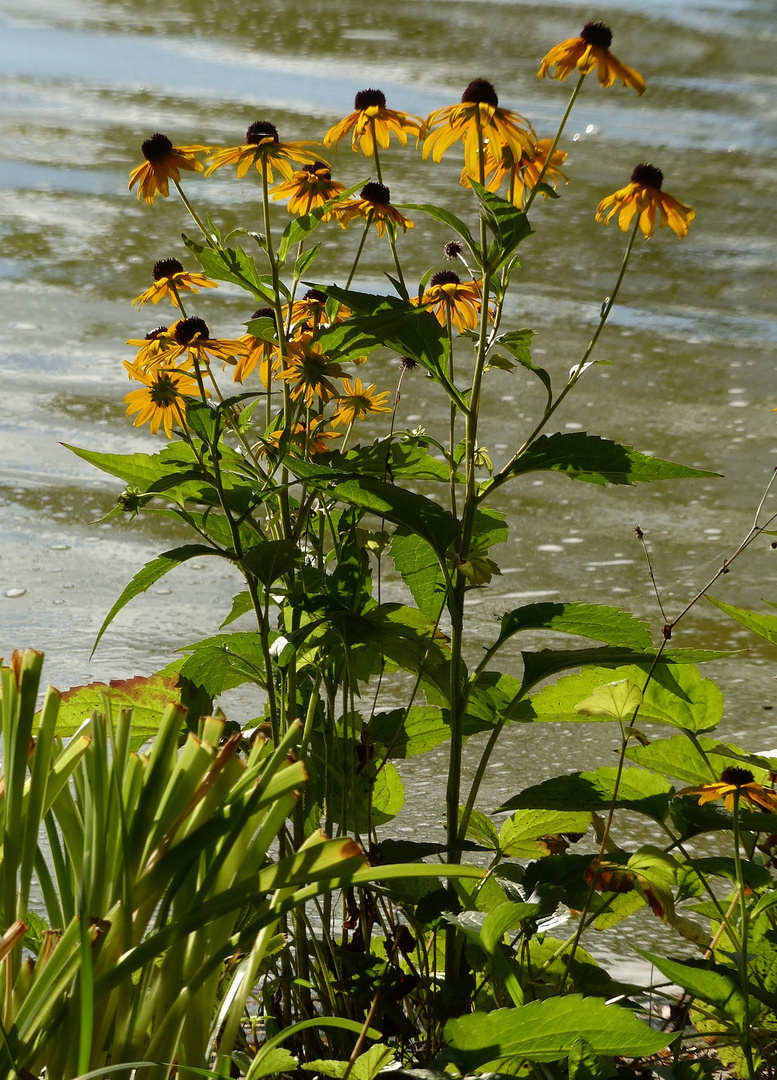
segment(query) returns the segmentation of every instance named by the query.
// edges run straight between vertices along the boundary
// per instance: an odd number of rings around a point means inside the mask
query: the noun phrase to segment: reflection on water
[[[169,522],[89,525],[110,509],[116,488],[59,445],[70,442],[114,452],[151,449],[157,442],[123,418],[125,340],[142,326],[128,301],[147,286],[150,265],[179,248],[183,215],[173,199],[141,207],[125,188],[142,140],[155,129],[174,133],[177,141],[233,145],[256,117],[271,114],[287,138],[314,139],[351,108],[354,91],[379,84],[393,106],[420,114],[458,99],[463,83],[480,74],[494,79],[504,104],[530,116],[541,136],[554,132],[570,87],[536,80],[537,61],[548,47],[580,31],[580,7],[560,0],[392,5],[323,2],[234,4],[231,0],[0,0],[0,357],[3,374],[0,420],[0,653],[25,644],[46,649],[48,677],[61,685],[152,671],[189,639],[188,625],[214,631],[230,607],[232,572],[186,566],[122,613],[90,662],[91,643],[107,609],[137,568],[177,538]],[[616,31],[612,50],[648,78],[645,98],[620,88],[604,93],[589,79],[567,132],[569,186],[558,203],[536,207],[508,324],[537,328],[534,357],[561,379],[579,357],[620,264],[624,237],[592,220],[599,199],[624,184],[637,161],[652,160],[664,169],[667,189],[698,210],[689,237],[681,243],[665,231],[640,244],[597,356],[613,365],[593,367],[557,417],[559,430],[586,430],[725,475],[720,480],[605,491],[539,474],[501,496],[513,526],[497,588],[468,602],[470,631],[492,632],[494,615],[510,605],[553,596],[620,604],[659,624],[633,528],[639,521],[651,545],[665,605],[677,611],[746,531],[764,484],[776,464],[773,287],[776,251],[764,228],[774,220],[777,117],[773,63],[777,16],[771,0],[601,0],[597,10]],[[742,630],[699,606],[677,644],[752,649],[740,662],[713,665],[727,693],[727,733],[772,744],[763,709],[772,699],[771,653]],[[612,743],[606,724],[510,731],[482,802],[490,810],[530,780],[607,759]],[[493,372],[486,406],[491,456],[503,461],[536,421],[542,402],[531,379]],[[460,215],[472,214],[467,193],[458,188],[455,154],[434,167],[410,149],[387,153],[385,166],[394,201],[445,200]],[[219,173],[206,184],[194,177],[187,188],[229,228],[258,218],[255,187]],[[775,598],[776,556],[764,542],[715,591],[728,600],[750,606]],[[446,229],[419,219],[401,246],[410,281],[437,267]],[[240,333],[249,312],[243,295],[227,286],[202,299],[199,314],[217,320],[219,337]],[[447,407],[420,377],[405,396],[403,422],[445,432]],[[438,805],[442,757],[415,763],[416,806]],[[345,148],[332,158],[337,175],[351,184],[367,176],[367,163]],[[324,281],[339,272],[332,250],[357,240],[326,237],[316,271]],[[382,264],[368,246],[357,284],[383,290]],[[370,380],[394,380],[386,359],[375,358]],[[409,810],[401,827],[417,827]]]

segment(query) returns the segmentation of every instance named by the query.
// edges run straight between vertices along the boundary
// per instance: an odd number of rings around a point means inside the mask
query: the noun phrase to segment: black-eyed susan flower
[[[217,288],[217,283],[210,281],[204,274],[187,272],[176,258],[169,258],[156,262],[152,271],[153,285],[131,302],[133,307],[136,303],[139,308],[149,302],[157,304],[167,295],[174,307],[179,307],[178,293],[185,291],[198,293],[201,288]]]
[[[323,416],[312,418],[308,426],[304,421],[297,421],[289,438],[289,451],[298,456],[306,456],[328,452],[332,448],[328,445],[331,440],[340,438],[342,433],[324,429],[326,422]],[[282,429],[269,433],[265,442],[275,449],[279,447],[283,434]],[[268,448],[264,446],[260,452],[266,453]]]
[[[237,165],[237,175],[240,179],[245,176],[252,165],[272,183],[274,178],[273,167],[289,182],[295,172],[293,163],[315,163],[318,156],[304,147],[318,145],[313,142],[281,143],[276,126],[268,121],[255,121],[247,130],[244,144],[216,151],[209,158],[206,173],[207,177],[215,170],[226,165],[233,164]]]
[[[383,236],[386,230],[386,222],[390,223],[406,232],[408,228],[413,228],[415,223],[404,217],[398,209],[390,204],[390,189],[384,185],[376,182],[369,182],[361,190],[358,198],[345,201],[337,208],[337,217],[342,227],[346,228],[355,217],[369,218],[375,225],[379,236]]]
[[[184,371],[171,367],[159,367],[148,369],[124,362],[130,378],[143,384],[143,388],[131,392],[123,398],[127,405],[126,416],[136,415],[133,423],[137,428],[148,422],[152,433],[156,435],[161,425],[167,437],[172,438],[173,424],[187,430],[185,396],[198,396],[200,391],[196,380]]]
[[[170,337],[168,326],[158,326],[150,331],[141,339],[130,339],[125,343],[132,346],[138,350],[135,363],[145,368],[161,362],[161,357],[173,347],[174,343]]]
[[[189,317],[177,321],[171,325],[166,336],[170,341],[169,347],[161,353],[160,362],[165,365],[173,364],[185,353],[188,357],[183,366],[188,368],[196,362],[205,366],[209,365],[211,357],[228,363],[248,353],[249,349],[245,341],[211,338],[208,326],[203,319],[196,317]]]
[[[552,77],[562,80],[576,69],[582,74],[587,74],[597,68],[599,82],[604,87],[610,87],[618,78],[626,85],[631,86],[641,95],[645,90],[645,81],[639,73],[623,64],[609,50],[613,36],[611,31],[603,22],[591,22],[584,26],[579,37],[565,40],[548,52],[541,62],[537,77],[543,77],[553,68]]]
[[[631,176],[631,183],[600,202],[596,214],[596,220],[607,223],[617,214],[619,227],[624,231],[628,229],[635,214],[639,214],[639,226],[646,237],[652,236],[656,226],[656,215],[660,215],[659,227],[669,226],[679,238],[687,235],[689,224],[696,216],[694,210],[662,191],[663,175],[660,169],[648,163],[642,163],[635,168]]]
[[[330,165],[320,160],[316,160],[311,164],[303,165],[301,169],[293,173],[291,179],[280,183],[272,190],[273,200],[288,198],[287,208],[290,213],[303,215],[333,199],[346,190],[343,184],[332,180]],[[331,219],[334,212],[330,211],[323,215],[322,220],[327,221]]]
[[[160,133],[156,133],[142,143],[141,148],[145,162],[131,172],[129,178],[129,191],[138,183],[138,201],[144,200],[151,206],[156,195],[160,194],[164,197],[169,196],[169,179],[180,183],[180,170],[201,172],[205,168],[195,155],[200,152],[209,152],[210,148],[202,145],[174,146],[168,137]]]
[[[493,85],[485,79],[479,78],[469,83],[462,96],[460,104],[436,110],[428,116],[419,133],[419,140],[423,142],[422,155],[424,159],[431,154],[435,162],[439,162],[446,151],[459,140],[463,141],[466,176],[480,179],[480,151],[489,145],[493,147],[508,146],[514,160],[525,156],[530,160],[533,156],[536,136],[529,122],[523,116],[499,107],[499,100]]]
[[[407,114],[388,109],[384,93],[377,89],[368,88],[357,93],[354,102],[354,111],[329,130],[324,137],[324,146],[337,148],[338,143],[350,133],[353,152],[360,150],[368,157],[374,156],[376,142],[383,150],[389,147],[391,133],[405,146],[408,133],[418,135],[421,124],[420,118]]]
[[[268,386],[271,372],[278,370],[280,363],[280,357],[278,349],[272,342],[246,333],[237,340],[248,347],[248,352],[236,358],[231,357],[224,363],[234,363],[233,381],[242,384],[258,365],[260,378],[264,386]],[[275,321],[276,315],[274,309],[269,307],[265,307],[255,310],[250,319],[268,318]]]
[[[343,390],[337,401],[335,414],[332,423],[335,427],[339,425],[347,427],[357,420],[364,419],[369,413],[380,413],[391,412],[391,408],[384,403],[390,391],[376,392],[375,384],[365,387],[357,376],[352,383],[349,378],[343,378]]]
[[[448,316],[453,324],[461,333],[467,329],[473,330],[477,328],[480,315],[482,294],[480,283],[473,281],[462,281],[454,271],[444,270],[435,274],[431,279],[422,299],[423,306],[428,306],[443,326],[447,325]],[[418,297],[412,302],[418,304]]]
[[[311,288],[304,293],[302,297],[293,303],[290,315],[290,323],[292,335],[297,336],[301,333],[313,333],[320,327],[331,325],[326,312],[327,295],[319,289]],[[332,321],[339,322],[349,317],[351,313],[347,307],[341,303]],[[285,309],[287,316],[289,309]]]
[[[320,345],[303,341],[289,341],[287,345],[287,354],[285,358],[285,367],[276,377],[291,384],[290,395],[293,402],[303,396],[306,406],[310,406],[317,395],[324,404],[337,397],[341,394],[331,379],[344,378],[343,368],[322,352]]]
[[[682,789],[677,794],[681,796],[690,795],[699,795],[698,802],[700,806],[721,798],[727,810],[732,811],[737,793],[740,802],[745,802],[756,809],[762,809],[771,813],[777,811],[777,792],[766,788],[755,781],[753,773],[749,770],[734,766],[729,766],[722,771],[719,782]]]
[[[568,182],[567,176],[559,169],[568,155],[564,152],[555,149],[549,162],[548,155],[552,146],[552,139],[540,139],[535,145],[533,158],[529,159],[523,156],[517,161],[513,159],[509,147],[503,146],[500,153],[493,155],[488,147],[486,154],[486,186],[489,191],[497,192],[506,176],[508,180],[508,196],[517,207],[522,205],[524,190],[531,191],[537,184],[541,176],[544,183],[556,189],[559,177]],[[463,172],[461,182],[467,187],[468,181]],[[548,198],[547,192],[542,191],[543,198]]]

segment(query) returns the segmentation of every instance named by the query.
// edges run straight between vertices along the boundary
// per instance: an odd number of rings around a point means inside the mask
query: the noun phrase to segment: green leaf
[[[489,1065],[505,1065],[522,1060],[537,1062],[552,1062],[567,1057],[576,1041],[584,1037],[596,1053],[606,1056],[642,1057],[651,1055],[663,1049],[677,1037],[677,1033],[667,1034],[655,1031],[627,1010],[615,1004],[607,1005],[600,999],[575,994],[531,1002],[521,1007],[474,1014],[448,1021],[445,1028],[445,1040],[454,1049],[456,1063],[470,1071]]]
[[[247,332],[255,338],[277,344],[277,330],[275,319],[267,316],[261,316],[259,317],[250,319],[247,324]]]
[[[321,247],[321,243],[317,243],[314,247],[302,252],[296,259],[294,267],[294,277],[297,281],[306,272],[313,263],[319,252]]]
[[[370,477],[363,477],[334,485],[331,493],[334,497],[406,528],[426,540],[439,556],[443,557],[458,532],[458,523],[450,513],[433,500],[404,488],[397,487]]]
[[[168,705],[181,702],[182,689],[177,678],[156,674],[148,677],[138,676],[123,680],[113,680],[107,684],[98,682],[71,688],[61,695],[56,730],[58,735],[70,738],[94,711],[104,712],[106,698],[110,703],[116,717],[121,709],[133,709],[132,734],[138,746],[156,734],[161,717]]]
[[[508,800],[499,808],[500,812],[521,809],[561,810],[578,812],[607,810],[611,804],[618,770],[608,766],[591,771],[574,773],[553,778],[528,788]],[[625,768],[621,775],[615,807],[635,811],[660,822],[665,820],[674,788],[668,781],[646,770],[635,768]]]
[[[413,706],[408,710],[401,708],[389,712],[376,714],[370,724],[370,736],[373,741],[387,747],[389,757],[402,759],[426,752],[448,741],[450,737],[450,723],[442,709],[431,706]]]
[[[221,629],[233,622],[243,615],[253,611],[253,604],[251,596],[248,591],[244,591],[234,596],[231,611],[221,625]]]
[[[639,482],[674,479],[716,477],[717,473],[692,468],[645,455],[633,449],[583,432],[541,435],[515,462],[508,473],[512,476],[546,470],[561,472],[570,478],[600,485],[632,485]]]
[[[522,809],[515,813],[503,823],[499,836],[499,848],[504,855],[515,858],[524,858],[528,859],[546,856],[553,852],[553,845],[547,842],[547,838],[559,836],[564,833],[586,833],[592,821],[592,814],[588,812],[571,813],[555,810]]]
[[[492,955],[507,932],[519,928],[524,921],[535,918],[539,911],[539,905],[533,903],[508,901],[498,905],[487,913],[480,929],[480,938],[485,951]]]
[[[747,1020],[746,998],[742,992],[736,972],[733,968],[728,968],[705,961],[680,962],[648,952],[634,946],[637,952],[650,962],[664,975],[694,997],[714,1007],[741,1027]]]
[[[261,682],[264,676],[264,653],[259,632],[236,632],[238,633],[216,635],[188,646],[181,650],[192,653],[180,664],[179,673],[213,697],[248,681]],[[272,633],[271,640],[278,636]]]
[[[530,348],[531,341],[536,331],[526,328],[508,333],[496,339],[494,345],[507,349],[523,367],[535,374],[542,383],[549,395],[553,392],[550,375],[545,369],[534,364],[531,359]],[[493,365],[493,360],[488,362]]]
[[[253,258],[240,247],[232,248],[215,249],[207,245],[202,246],[184,238],[188,248],[194,253],[205,273],[212,279],[233,283],[248,291],[253,293],[255,297],[265,299],[272,304],[272,294],[268,287],[269,279],[260,275]]]
[[[617,668],[626,665],[652,666],[656,652],[641,652],[618,646],[573,650],[544,650],[537,652],[522,652],[524,667],[522,690],[526,691],[543,679],[570,668],[606,665]],[[712,651],[694,650],[665,650],[655,670],[664,669],[669,665],[698,663],[720,658],[726,654]]]
[[[449,226],[464,239],[477,259],[480,258],[480,247],[473,237],[467,225],[458,217],[446,209],[432,204],[401,203],[397,205],[402,209],[424,213],[436,220]]]
[[[642,702],[642,692],[635,684],[628,680],[603,685],[597,688],[592,695],[580,702],[575,707],[576,712],[589,716],[602,716],[626,722],[632,718]]]
[[[591,1045],[585,1038],[579,1038],[574,1042],[569,1054],[569,1080],[609,1080],[610,1070],[607,1064],[596,1054]]]
[[[495,852],[499,850],[499,835],[493,822],[487,815],[477,809],[473,809],[466,830],[466,837]],[[463,814],[463,808],[459,809],[459,825],[461,825]]]
[[[637,650],[652,650],[652,643],[649,626],[630,613],[618,608],[592,604],[543,602],[524,606],[507,613],[502,617],[499,644],[503,643],[516,633],[526,630],[546,630],[571,634],[605,642],[609,645],[620,646]]]
[[[244,553],[242,564],[248,571],[259,579],[267,589],[280,577],[290,572],[300,562],[301,554],[295,541],[287,539],[265,540]]]
[[[220,555],[221,553],[205,545],[190,544],[165,552],[144,566],[133,578],[123,591],[108,613],[95,640],[92,651],[93,655],[104,633],[116,615],[131,599],[144,592],[163,576],[182,563],[198,557]]]
[[[777,616],[766,614],[762,615],[752,611],[734,606],[706,595],[707,600],[720,610],[745,627],[771,643],[777,645]]]
[[[488,256],[491,272],[500,268],[509,258],[522,241],[533,233],[526,214],[509,201],[487,190],[472,179],[471,186],[479,202],[488,226],[495,236]]]
[[[702,738],[698,740],[698,747],[685,736],[676,734],[670,738],[653,740],[648,746],[632,746],[627,749],[625,756],[645,768],[654,770],[689,785],[697,785],[710,782],[712,778],[702,750],[706,753],[716,744],[714,740]]]
[[[432,621],[436,621],[445,603],[445,580],[439,561],[432,548],[426,540],[400,527],[394,532],[391,543],[390,554],[396,569],[409,589],[417,605]]]

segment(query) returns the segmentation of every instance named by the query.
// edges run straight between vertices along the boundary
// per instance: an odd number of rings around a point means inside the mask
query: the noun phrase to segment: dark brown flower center
[[[455,285],[460,284],[460,277],[454,272],[447,270],[438,271],[431,279],[430,284],[431,287],[440,286],[451,284]]]
[[[451,260],[457,259],[462,253],[464,246],[460,241],[452,240],[446,243],[443,247],[443,254],[446,259]]]
[[[377,106],[384,109],[386,105],[386,99],[384,93],[377,89],[368,88],[359,92],[355,95],[354,104],[355,109],[360,110],[365,110],[370,107]]]
[[[584,42],[588,45],[608,50],[612,42],[612,31],[601,21],[587,23],[582,30],[580,36]]]
[[[168,326],[158,326],[145,334],[145,340],[154,340],[165,334],[168,330]]]
[[[204,341],[209,339],[209,329],[205,321],[197,317],[189,317],[179,321],[176,325],[174,334],[174,338],[177,343],[181,345],[188,345],[197,337]]]
[[[407,371],[407,372],[415,370],[418,366],[418,361],[412,357],[404,355],[397,358],[397,364],[402,372]]]
[[[302,299],[308,301],[315,301],[319,303],[325,304],[328,298],[324,292],[318,289],[312,288],[305,292]]]
[[[754,782],[754,774],[749,770],[734,766],[728,766],[721,773],[720,782],[738,787]]]
[[[315,163],[303,165],[301,170],[309,174],[314,177],[327,180],[331,180],[331,171],[329,166],[325,161],[316,160]]]
[[[141,148],[143,155],[149,162],[154,163],[163,160],[173,149],[173,144],[166,136],[160,133],[155,133],[148,139],[143,142]]]
[[[390,189],[384,185],[376,182],[368,182],[362,189],[359,196],[363,199],[376,204],[386,205],[390,205]]]
[[[152,272],[153,278],[156,282],[163,278],[171,277],[175,274],[183,272],[183,265],[175,258],[162,259],[155,263]]]
[[[255,121],[248,129],[246,133],[246,144],[256,145],[268,140],[278,144],[279,138],[278,131],[274,124],[268,121]]]
[[[461,99],[462,103],[482,103],[490,105],[494,107],[498,107],[498,96],[492,84],[487,80],[478,77],[470,82],[463,93]]]
[[[178,396],[178,392],[171,378],[168,374],[160,374],[157,379],[153,387],[150,388],[150,396],[152,401],[157,405],[163,407],[168,406],[175,402]]]
[[[648,163],[641,163],[634,168],[631,177],[632,182],[651,187],[661,190],[663,179],[663,174],[661,170],[653,165]]]
[[[262,318],[275,318],[275,311],[270,307],[263,307],[256,310],[251,316],[251,320]]]

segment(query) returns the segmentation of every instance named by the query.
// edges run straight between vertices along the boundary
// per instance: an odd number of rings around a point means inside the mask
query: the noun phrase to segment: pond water
[[[541,136],[553,134],[572,87],[535,78],[540,56],[591,18],[604,18],[614,29],[613,51],[649,82],[644,98],[623,87],[604,92],[589,78],[563,139],[570,183],[559,202],[537,205],[505,326],[536,328],[534,357],[560,381],[582,352],[620,265],[624,235],[593,220],[598,200],[625,184],[636,162],[650,160],[664,169],[666,190],[696,208],[697,218],[683,242],[666,230],[640,242],[597,356],[612,365],[593,367],[556,417],[558,430],[584,430],[723,475],[715,479],[602,490],[545,474],[500,494],[512,527],[495,587],[469,600],[470,630],[490,630],[495,614],[536,598],[617,603],[662,626],[633,527],[639,522],[651,547],[662,598],[670,615],[684,605],[744,535],[777,460],[774,293],[777,130],[777,12],[771,0],[602,0],[596,9],[560,0],[457,0],[379,5],[195,0],[0,0],[0,364],[0,656],[27,644],[46,650],[48,679],[60,687],[154,671],[194,637],[217,630],[238,584],[229,572],[189,563],[123,612],[90,660],[95,633],[113,600],[140,566],[178,538],[170,525],[144,520],[91,524],[112,507],[118,488],[62,447],[63,442],[114,452],[149,450],[159,443],[124,418],[126,340],[149,328],[128,302],[148,285],[150,265],[180,251],[181,207],[174,198],[146,207],[127,192],[127,173],[140,161],[139,142],[163,130],[181,144],[235,145],[253,119],[272,117],[285,139],[315,139],[352,108],[353,93],[367,86],[381,86],[391,106],[420,115],[456,100],[471,77],[488,76],[504,105],[528,116]],[[702,602],[682,626],[676,644],[750,650],[710,668],[728,697],[724,733],[758,746],[774,746],[772,652]],[[508,731],[491,769],[481,804],[489,810],[525,784],[556,772],[609,761],[614,737],[603,724]],[[461,214],[471,214],[455,151],[433,167],[410,148],[387,153],[384,168],[394,201],[445,201]],[[540,413],[538,389],[520,373],[495,373],[488,384],[484,441],[497,462],[518,445]],[[713,592],[745,607],[776,599],[777,555],[762,538]],[[222,171],[202,187],[196,178],[187,186],[193,198],[213,208],[225,226],[258,224],[257,188]],[[398,822],[402,829],[435,828],[442,810],[441,758],[426,758],[406,772],[417,796]],[[441,261],[446,230],[420,219],[401,247],[410,281]],[[403,397],[399,423],[444,431],[447,406],[420,377]],[[247,315],[242,295],[224,288],[202,299],[201,314],[218,318],[219,336],[237,336]],[[382,290],[383,250],[369,244],[355,284]],[[367,176],[366,162],[341,147],[334,169],[349,184]],[[326,241],[316,274],[329,281],[337,268]],[[393,385],[393,368],[378,358],[368,380]],[[252,702],[236,700],[234,718],[249,719]]]

